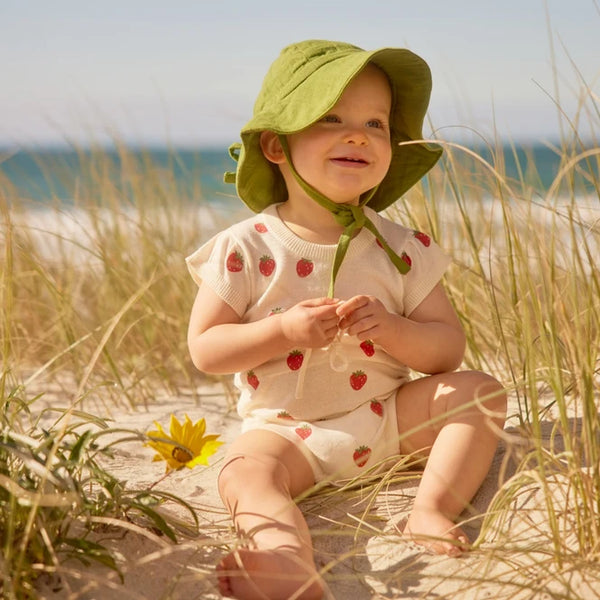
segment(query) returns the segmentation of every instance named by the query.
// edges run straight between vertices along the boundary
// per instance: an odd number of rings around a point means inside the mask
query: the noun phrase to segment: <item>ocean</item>
[[[229,156],[227,150],[201,149],[196,150],[157,148],[141,149],[127,148],[123,159],[123,153],[115,149],[85,150],[42,148],[15,152],[0,149],[0,192],[2,187],[2,179],[10,184],[19,197],[43,205],[49,202],[70,204],[77,195],[77,190],[83,178],[90,178],[89,165],[93,163],[95,154],[102,157],[96,162],[109,171],[110,179],[116,182],[121,181],[121,172],[124,168],[124,161],[132,159],[140,166],[139,170],[143,173],[149,169],[175,179],[176,186],[190,197],[200,194],[203,200],[218,203],[235,193],[234,187],[223,182],[223,173],[234,168],[235,164]]]
[[[235,164],[229,156],[226,148],[172,149],[154,147],[146,149],[127,149],[124,160],[118,149],[100,149],[103,168],[109,168],[111,180],[121,182],[121,170],[127,157],[135,159],[141,165],[150,165],[170,178],[174,178],[178,189],[182,190],[188,198],[218,205],[230,203],[235,193],[234,186],[223,183],[223,172],[234,169]],[[33,150],[9,151],[0,149],[0,195],[4,187],[3,183],[9,183],[17,197],[30,201],[33,207],[42,207],[51,202],[69,204],[77,197],[77,190],[89,164],[88,158],[93,157],[93,150],[83,150],[43,148]],[[506,174],[511,178],[520,179],[524,172],[529,184],[542,193],[550,187],[560,169],[562,157],[554,150],[544,145],[505,146],[503,150]],[[594,165],[585,167],[593,172],[598,184],[598,158],[594,157]],[[487,160],[491,159],[489,152],[483,148],[472,149]],[[582,179],[580,183],[590,190],[591,185]],[[465,156],[460,151],[453,151],[455,156]]]

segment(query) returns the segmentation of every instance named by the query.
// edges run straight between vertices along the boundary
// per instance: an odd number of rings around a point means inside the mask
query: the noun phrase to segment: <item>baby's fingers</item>
[[[326,297],[321,297],[319,298],[314,298],[305,300],[299,303],[301,305],[307,307],[334,306],[333,305],[338,305],[341,301],[339,299]]]
[[[368,296],[361,295],[359,296],[355,296],[344,302],[341,302],[337,308],[336,312],[339,318],[342,319],[358,309],[368,304],[369,300]]]

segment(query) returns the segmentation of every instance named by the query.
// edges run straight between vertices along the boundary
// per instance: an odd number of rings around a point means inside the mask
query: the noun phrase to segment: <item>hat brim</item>
[[[285,86],[275,85],[275,78],[266,77],[255,108],[255,114],[241,131],[242,144],[236,173],[236,187],[239,196],[252,211],[259,212],[271,204],[287,200],[285,184],[278,168],[265,158],[260,147],[260,133],[269,130],[282,135],[289,135],[305,129],[327,114],[337,102],[351,80],[369,63],[376,65],[387,75],[392,91],[392,108],[390,117],[392,157],[388,172],[370,201],[369,206],[378,212],[387,208],[425,175],[438,160],[442,152],[441,148],[425,142],[400,146],[400,142],[422,140],[422,126],[429,102],[431,90],[431,75],[427,63],[408,49],[388,48],[372,51],[366,51],[345,44],[337,52],[318,56],[290,74]]]

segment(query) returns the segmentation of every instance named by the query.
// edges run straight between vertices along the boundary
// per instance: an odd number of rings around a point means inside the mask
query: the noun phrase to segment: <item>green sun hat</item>
[[[385,209],[397,200],[432,168],[442,153],[441,147],[427,142],[405,145],[399,143],[422,139],[422,128],[429,101],[432,86],[430,69],[424,60],[409,50],[401,48],[384,48],[372,51],[366,51],[351,44],[321,40],[309,40],[285,47],[267,73],[255,104],[253,117],[241,130],[242,143],[231,145],[230,154],[237,162],[236,173],[225,173],[225,182],[235,183],[238,195],[251,210],[258,213],[271,204],[285,201],[287,197],[286,187],[278,168],[265,158],[260,147],[260,133],[267,129],[283,136],[299,132],[316,122],[332,109],[352,79],[370,62],[377,66],[389,77],[392,93],[392,105],[390,119],[392,154],[391,164],[384,179],[368,199],[368,206],[377,211]]]

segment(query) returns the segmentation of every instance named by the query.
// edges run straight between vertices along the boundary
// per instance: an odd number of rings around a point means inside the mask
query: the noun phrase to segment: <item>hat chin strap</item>
[[[303,179],[296,170],[292,162],[287,140],[284,135],[278,135],[279,139],[290,170],[298,183],[308,196],[324,208],[332,213],[337,223],[341,225],[344,229],[339,239],[333,263],[329,286],[328,297],[333,298],[336,277],[355,232],[363,227],[367,228],[375,236],[390,259],[400,273],[405,275],[410,269],[410,265],[397,255],[387,243],[374,224],[364,213],[363,208],[373,196],[379,187],[376,186],[363,195],[358,206],[346,204],[337,204],[322,194]]]

